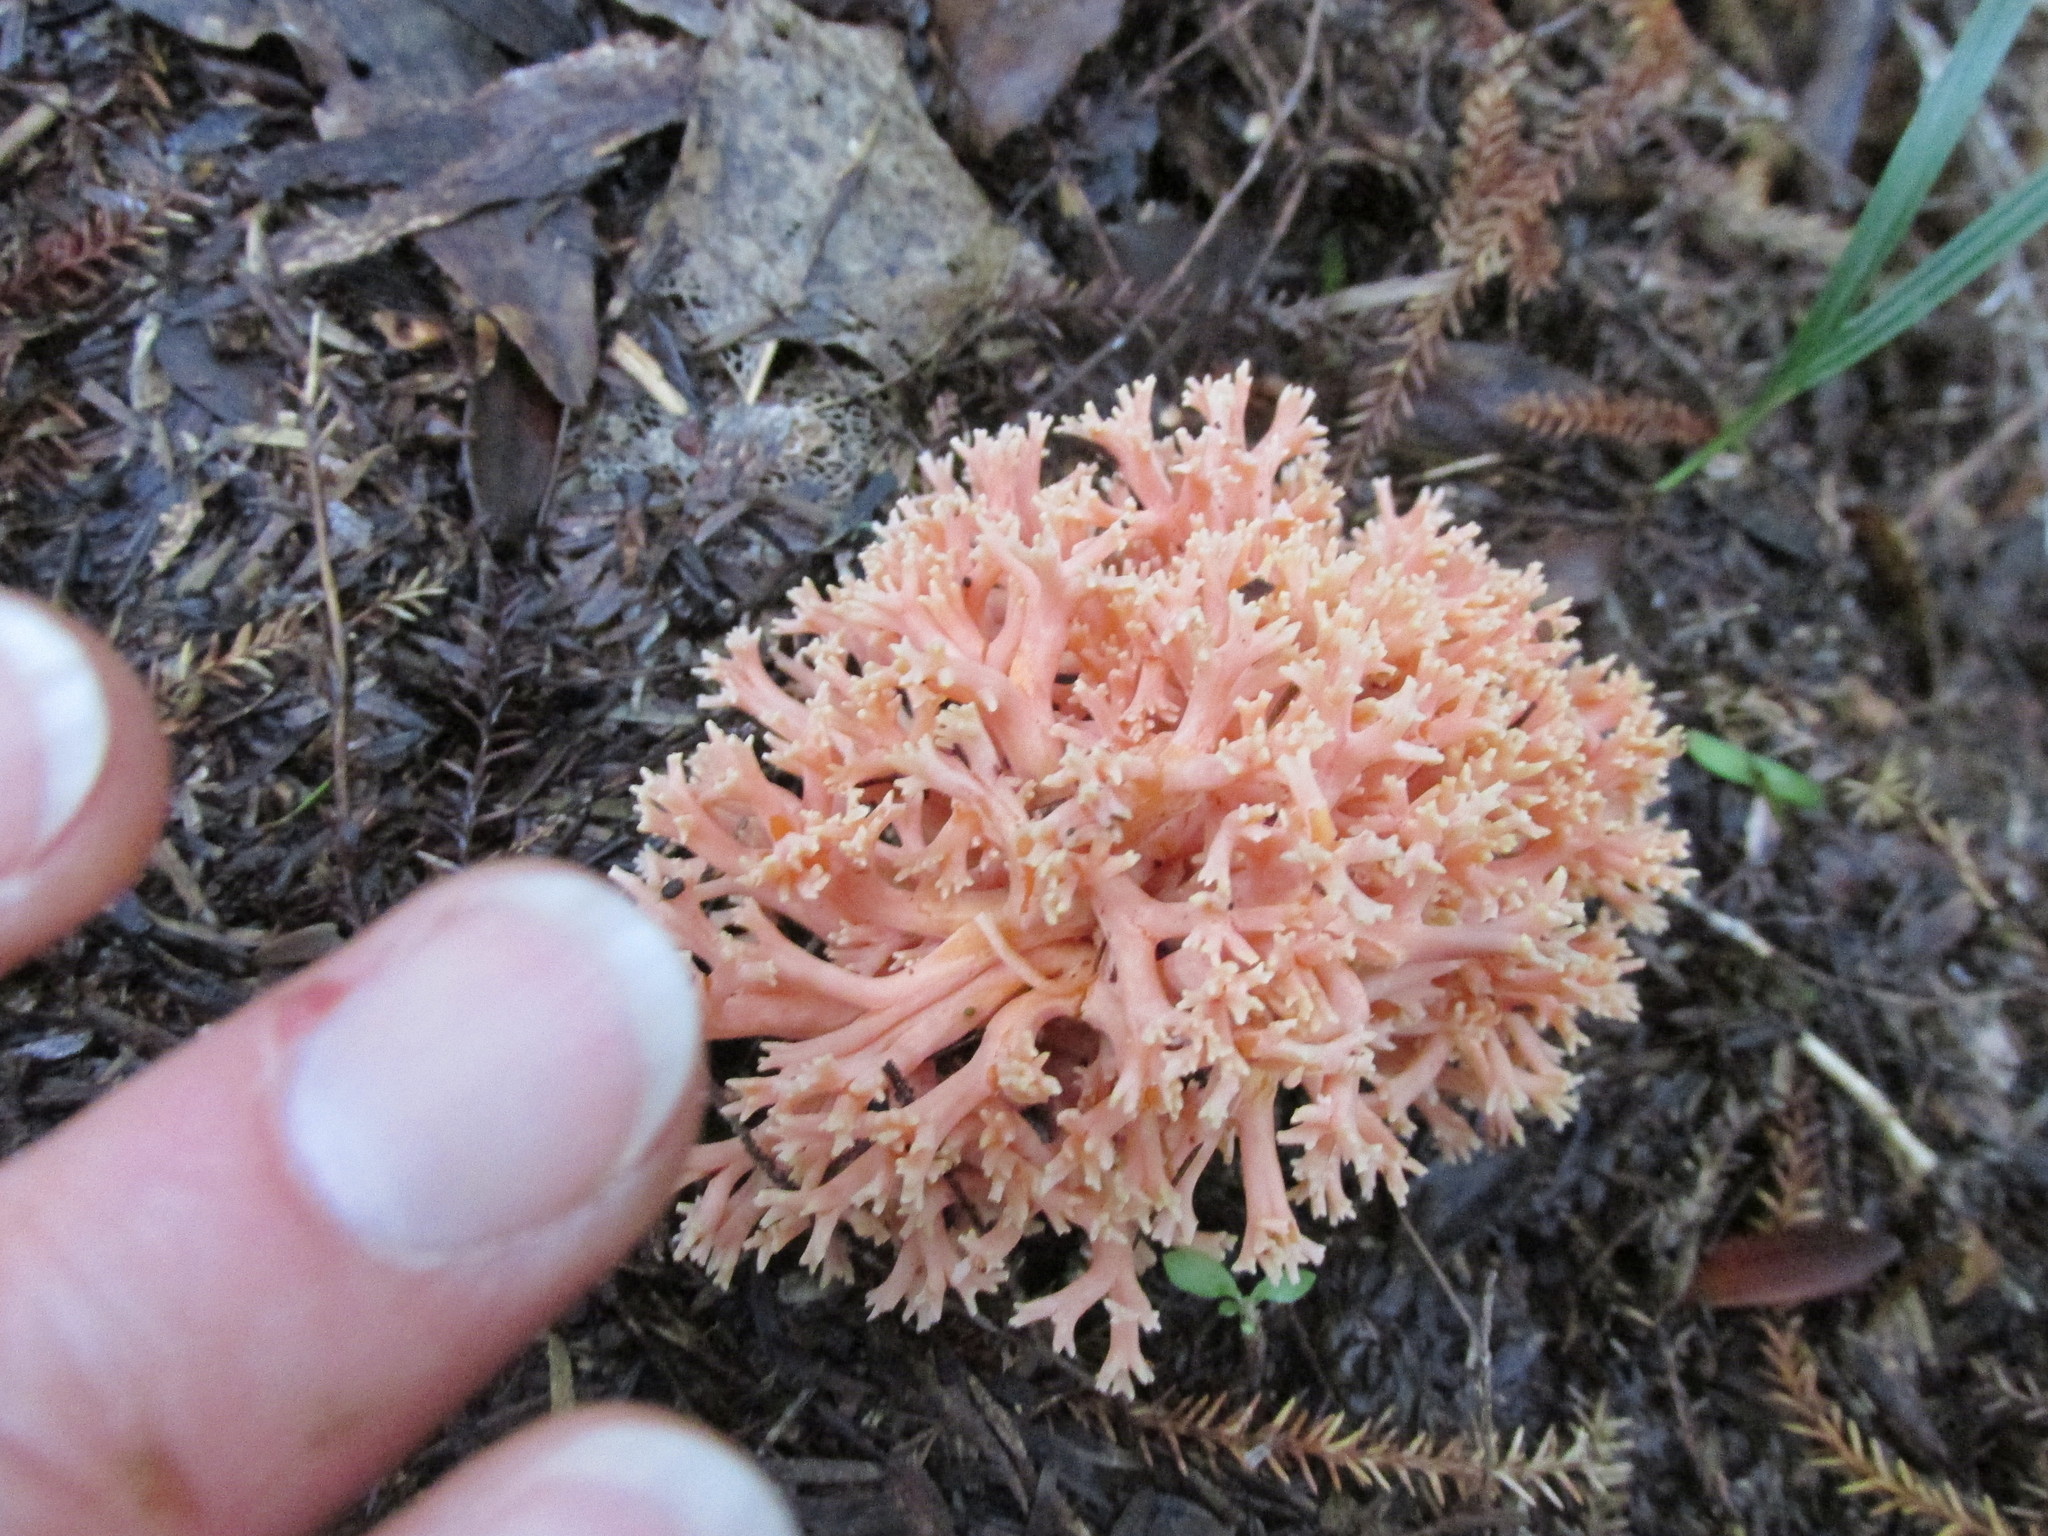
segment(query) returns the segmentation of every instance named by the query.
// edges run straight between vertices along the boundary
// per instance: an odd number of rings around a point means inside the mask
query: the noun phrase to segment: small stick
[[[614,336],[607,353],[608,359],[630,377],[665,413],[678,418],[687,418],[693,414],[688,400],[669,379],[661,363],[627,332],[621,331]]]
[[[1040,403],[1053,401],[1089,375],[1103,362],[1127,345],[1133,333],[1179,288],[1261,172],[1283,129],[1296,112],[1314,75],[1327,0],[1313,0],[1306,25],[1301,68],[1240,176],[1217,203],[1204,226],[1171,271],[1149,293],[1114,336],[1039,396]]]
[[[1265,0],[1246,0],[1206,28],[1197,38],[1178,51],[1151,73],[1134,91],[1133,98],[1139,101],[1147,100],[1165,87],[1173,73],[1183,64],[1248,18]]]
[[[1917,1182],[1932,1174],[1939,1165],[1940,1157],[1907,1126],[1901,1114],[1882,1091],[1831,1047],[1810,1031],[1802,1031],[1795,1044],[1803,1056],[1870,1117],[1910,1179]]]
[[[0,134],[0,169],[4,167],[52,126],[71,101],[69,92],[60,86],[31,102]]]
[[[1698,917],[1713,931],[1762,959],[1777,959],[1779,954],[1777,947],[1745,921],[1707,906],[1683,890],[1669,893],[1667,899]]]
[[[308,438],[304,461],[329,642],[333,683],[331,728],[332,778],[338,819],[337,867],[350,908],[355,906],[350,849],[353,825],[348,752],[350,721],[351,673],[346,624],[331,553],[325,484],[320,461],[331,423],[318,423],[323,394],[322,365],[323,311],[315,307],[309,329],[307,369],[300,402]]]

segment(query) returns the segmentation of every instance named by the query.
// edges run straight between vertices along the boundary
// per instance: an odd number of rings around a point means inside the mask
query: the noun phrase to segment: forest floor
[[[99,0],[0,4],[0,229],[0,576],[103,626],[155,689],[177,757],[171,825],[139,890],[0,988],[0,1152],[20,1145],[444,870],[519,851],[610,869],[636,854],[635,778],[700,736],[700,652],[807,576],[827,582],[928,449],[957,433],[1238,366],[1316,389],[1355,507],[1384,473],[1402,497],[1441,484],[1505,560],[1542,560],[1588,647],[1639,667],[1671,717],[1792,765],[1825,786],[1819,808],[1787,808],[1679,762],[1668,812],[1690,835],[1700,881],[1665,933],[1639,938],[1641,1018],[1591,1026],[1579,1116],[1421,1178],[1404,1210],[1382,1194],[1327,1241],[1317,1287],[1251,1335],[1152,1274],[1157,1377],[1134,1406],[1103,1398],[1044,1338],[956,1308],[921,1334],[781,1259],[724,1289],[669,1256],[663,1230],[344,1523],[360,1530],[474,1447],[563,1401],[634,1397],[695,1413],[761,1455],[819,1536],[1202,1536],[1221,1531],[2020,1529],[2048,1511],[2048,714],[2048,304],[2023,258],[1670,494],[1652,488],[1706,422],[1745,402],[1817,291],[1961,7],[1825,1],[1166,0],[929,8],[920,0],[825,0],[777,57],[714,65],[709,3],[505,6],[542,35],[468,55],[467,92],[568,25],[655,37],[643,94],[546,77],[564,122],[606,100],[633,121],[537,190],[485,189],[452,215],[440,161],[352,171],[304,149],[377,121],[377,63],[341,69],[272,38],[221,49]],[[1903,1256],[1859,1289],[1792,1310],[1708,1309],[1690,1297],[1700,1255],[1777,1212],[1893,1236]],[[2048,31],[2034,22],[1915,233],[1922,252],[1970,218],[2048,141]],[[763,205],[787,210],[812,243],[754,253],[786,290],[768,310],[714,253]],[[736,188],[669,188],[688,116],[716,106],[735,133]],[[516,272],[463,219],[573,236]],[[1878,1090],[1908,1139],[1813,1066],[1818,1041]],[[805,109],[850,156],[777,164]],[[1277,1410],[1291,1400],[1372,1430],[1348,1451]],[[928,113],[936,135],[859,135],[890,101]],[[1108,34],[1072,75],[1040,45]],[[394,186],[420,221],[375,229]],[[157,0],[159,19],[240,9]]]

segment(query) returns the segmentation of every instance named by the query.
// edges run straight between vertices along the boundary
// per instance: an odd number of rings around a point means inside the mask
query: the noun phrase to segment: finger
[[[457,877],[420,893],[335,955],[199,1036],[0,1169],[0,1504],[7,1533],[278,1533],[309,1526],[370,1482],[606,1270],[662,1210],[697,1122],[702,1073],[694,972],[655,925],[604,883],[565,866],[511,863]]]
[[[0,974],[89,917],[138,876],[160,829],[165,807],[168,755],[146,694],[133,674],[103,640],[32,599],[0,590]]]
[[[749,1459],[705,1430],[642,1408],[598,1407],[552,1417],[520,1432],[463,1465],[375,1532],[375,1536],[796,1536],[795,1524],[779,1492]]]

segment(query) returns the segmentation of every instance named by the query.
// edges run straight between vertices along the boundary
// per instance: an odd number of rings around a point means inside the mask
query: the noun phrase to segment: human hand
[[[277,1536],[310,1529],[373,1482],[617,1260],[672,1198],[676,1165],[698,1122],[703,1079],[694,976],[665,936],[602,882],[565,866],[518,861],[453,877],[415,895],[339,951],[215,1025],[0,1166],[0,1536]],[[103,642],[27,599],[0,592],[0,974],[65,933],[135,879],[160,831],[167,756],[143,690]],[[649,1410],[616,1406],[553,1416],[481,1454],[380,1528],[380,1536],[781,1536],[793,1528],[778,1496],[752,1463],[705,1431]]]

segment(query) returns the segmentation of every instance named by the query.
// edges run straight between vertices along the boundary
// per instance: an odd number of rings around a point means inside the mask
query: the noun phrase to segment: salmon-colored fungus
[[[1569,1116],[1580,1014],[1627,1019],[1636,1008],[1625,928],[1660,926],[1659,896],[1683,881],[1684,836],[1649,813],[1680,744],[1629,669],[1581,659],[1564,604],[1543,606],[1541,571],[1502,568],[1430,491],[1401,513],[1382,482],[1375,516],[1348,532],[1306,391],[1287,389],[1257,443],[1247,442],[1248,372],[1188,388],[1201,428],[1156,435],[1149,382],[1061,426],[1112,460],[1041,483],[1049,421],[969,437],[922,466],[931,489],[897,506],[849,579],[825,592],[803,585],[772,643],[741,629],[707,670],[714,704],[756,722],[747,736],[718,730],[639,788],[648,849],[628,882],[704,968],[710,1036],[765,1042],[722,1105],[735,1133],[691,1154],[679,1251],[728,1281],[740,1259],[804,1239],[803,1263],[843,1276],[847,1235],[895,1247],[894,1269],[867,1300],[928,1326],[951,1290],[971,1305],[1004,1282],[1012,1249],[1040,1225],[1085,1235],[1085,1265],[1061,1288],[1016,1307],[1014,1326],[1049,1320],[1060,1349],[1096,1305],[1107,1311],[1106,1389],[1150,1378],[1139,1336],[1158,1322],[1138,1279],[1152,1246],[1196,1242],[1195,1185],[1218,1159],[1236,1161],[1244,1206],[1234,1267],[1286,1278],[1321,1258],[1295,1210],[1341,1222],[1380,1184],[1403,1197],[1419,1121],[1445,1156],[1518,1135],[1523,1115]]]

